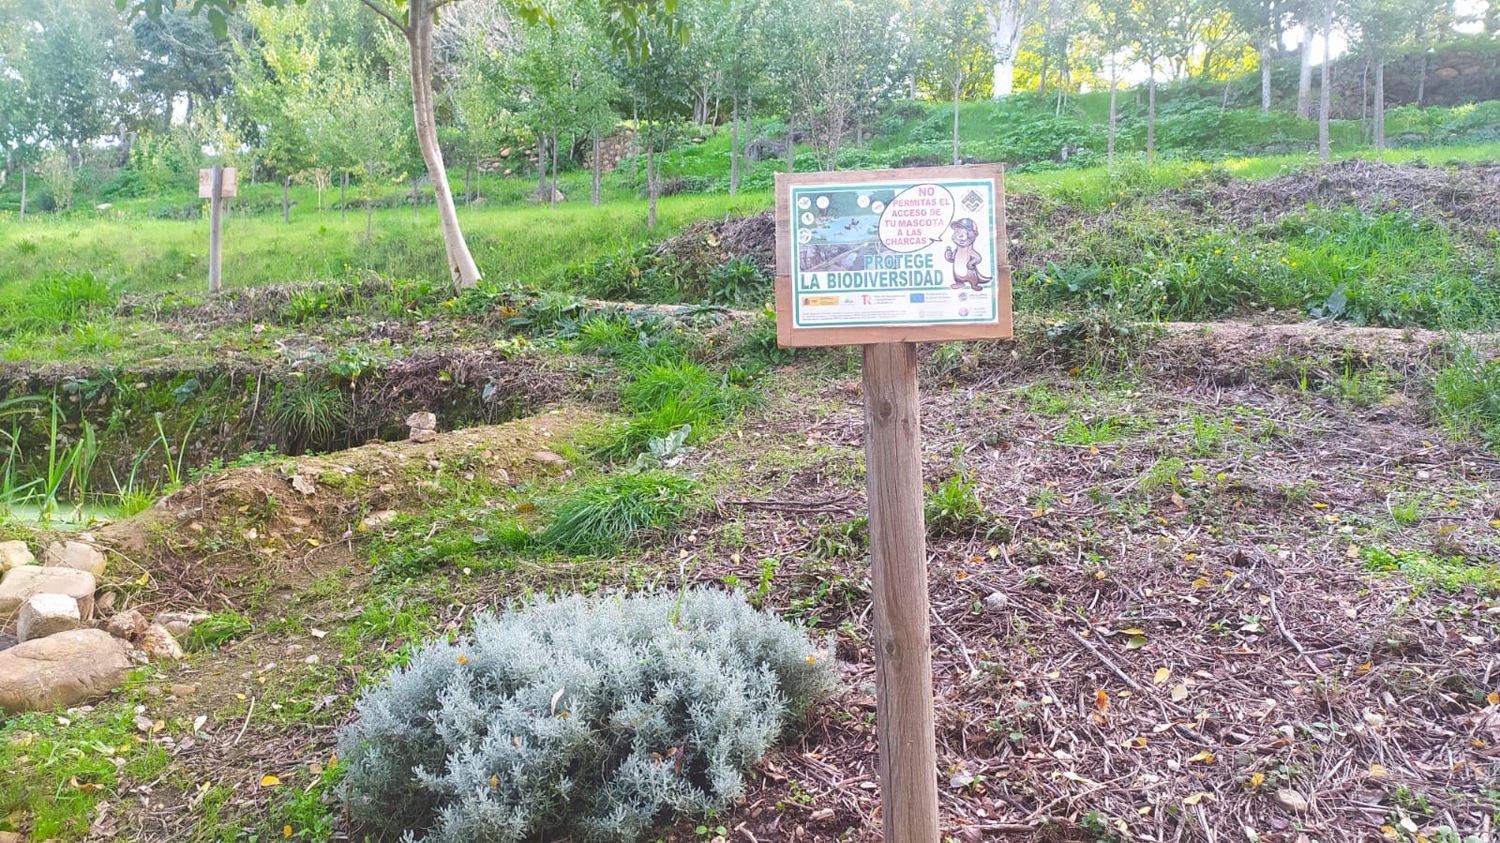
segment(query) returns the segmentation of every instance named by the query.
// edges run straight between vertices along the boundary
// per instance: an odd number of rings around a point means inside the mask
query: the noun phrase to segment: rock
[[[89,572],[75,569],[43,566],[23,566],[6,571],[0,582],[0,630],[11,630],[21,606],[35,594],[64,594],[78,601],[81,619],[87,621],[93,617],[93,595],[96,585],[95,577]]]
[[[181,611],[176,610],[158,613],[155,618],[155,622],[164,626],[169,626],[180,623],[190,627],[206,620],[210,617],[209,613],[198,611]]]
[[[153,661],[175,661],[183,659],[185,655],[181,647],[170,631],[158,624],[151,624],[140,637],[138,643],[139,648]]]
[[[439,436],[435,430],[427,429],[413,428],[410,432],[409,441],[420,444],[433,441]]]
[[[94,546],[80,541],[53,542],[44,553],[43,565],[86,571],[96,577],[102,576],[105,570],[106,562],[104,554]]]
[[[190,630],[189,624],[181,621],[173,621],[162,625],[176,638],[180,639],[184,638]]]
[[[1286,810],[1296,813],[1304,813],[1311,809],[1309,800],[1296,791],[1285,788],[1279,788],[1276,793],[1275,800]]]
[[[437,430],[437,420],[435,414],[430,412],[417,412],[409,415],[405,421],[406,425],[410,428],[416,429]]]
[[[130,666],[123,644],[104,631],[95,629],[75,629],[27,642],[0,653],[0,709],[9,714],[71,706],[103,696],[126,680]]]
[[[502,159],[509,158],[513,153],[513,148],[509,147],[501,149],[499,154]]]
[[[32,595],[21,607],[18,613],[17,636],[21,643],[78,628],[82,622],[78,602],[75,598],[64,594],[44,593]]]
[[[397,513],[392,510],[379,510],[368,515],[360,521],[360,526],[365,529],[372,529],[388,523],[397,517]]]
[[[145,632],[149,625],[146,619],[139,611],[132,609],[114,615],[107,621],[104,628],[111,636],[131,642]]]
[[[547,466],[559,467],[559,468],[568,466],[567,460],[554,452],[548,451],[537,451],[529,458],[532,462]]]
[[[174,696],[181,697],[190,696],[196,692],[196,686],[184,683],[175,683],[168,688]]]
[[[0,542],[0,572],[7,571],[13,568],[37,563],[35,557],[28,548],[25,542],[19,541]]]
[[[1007,606],[1009,601],[1005,594],[997,591],[991,593],[984,598],[983,605],[986,612],[998,612],[1003,610]]]

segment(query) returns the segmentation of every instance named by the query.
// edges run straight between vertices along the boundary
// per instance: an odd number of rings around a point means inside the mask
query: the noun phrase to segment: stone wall
[[[1398,55],[1386,64],[1385,79],[1387,108],[1416,103],[1419,86],[1423,77],[1423,63],[1426,58],[1425,88],[1422,99],[1423,106],[1449,106],[1488,100],[1500,100],[1500,44],[1488,47],[1469,45],[1438,46],[1433,53],[1415,52]],[[1333,90],[1336,97],[1357,113],[1363,86],[1368,85],[1368,95],[1373,98],[1374,70],[1370,70],[1368,81],[1364,77],[1366,61],[1350,57],[1334,64]]]

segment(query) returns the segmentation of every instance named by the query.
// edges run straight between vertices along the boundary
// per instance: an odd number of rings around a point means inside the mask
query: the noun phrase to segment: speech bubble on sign
[[[920,184],[904,190],[890,201],[881,212],[879,235],[884,246],[894,252],[907,253],[918,251],[942,239],[952,219],[954,211],[954,199],[946,187],[934,184]]]

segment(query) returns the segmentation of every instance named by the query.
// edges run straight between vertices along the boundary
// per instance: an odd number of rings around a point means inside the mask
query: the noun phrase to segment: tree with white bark
[[[1009,96],[1013,93],[1017,57],[1020,53],[1021,41],[1031,17],[1036,11],[1038,0],[995,0],[982,7],[988,27],[989,41],[994,63],[992,72],[993,98],[1000,99]]]

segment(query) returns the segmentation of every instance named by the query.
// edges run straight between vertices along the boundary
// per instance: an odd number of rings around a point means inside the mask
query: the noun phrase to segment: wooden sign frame
[[[866,171],[777,174],[775,212],[777,245],[775,290],[778,342],[782,347],[806,347],[873,344],[897,342],[935,342],[976,339],[1004,339],[1013,336],[1011,273],[1007,250],[1003,165],[995,164]],[[866,188],[906,190],[925,183],[971,183],[989,181],[993,184],[993,231],[978,229],[978,235],[993,237],[993,276],[986,284],[992,285],[995,313],[993,321],[971,321],[948,324],[920,323],[849,326],[811,327],[794,325],[794,257],[791,251],[799,246],[793,235],[793,214],[801,210],[792,208],[794,188],[827,186],[832,191]],[[950,286],[959,294],[968,294],[955,282],[934,292],[947,293]],[[895,255],[880,242],[878,250]],[[956,267],[944,278],[951,281]],[[868,239],[863,250],[870,251]]]
[[[220,198],[231,198],[237,196],[237,168],[231,167],[222,167],[222,186]],[[199,198],[206,199],[214,198],[213,189],[214,168],[199,169]]]

